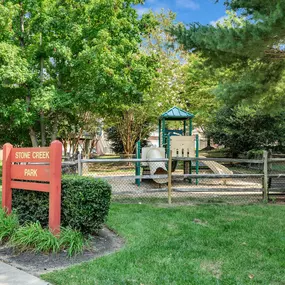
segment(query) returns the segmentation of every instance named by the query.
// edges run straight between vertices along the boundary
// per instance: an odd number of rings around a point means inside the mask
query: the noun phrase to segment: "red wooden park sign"
[[[3,152],[2,188],[2,207],[6,210],[8,214],[11,213],[12,207],[12,189],[19,189],[45,192],[49,192],[49,226],[50,230],[54,235],[58,235],[60,232],[61,197],[61,172],[62,150],[62,144],[58,141],[53,141],[50,147],[26,148],[14,148],[11,144],[7,143],[4,145]]]

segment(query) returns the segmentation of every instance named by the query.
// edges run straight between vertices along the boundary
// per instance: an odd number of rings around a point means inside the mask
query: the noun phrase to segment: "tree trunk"
[[[58,122],[57,117],[56,117],[54,122],[52,126],[52,130],[51,141],[53,141],[57,139],[58,127]]]
[[[208,135],[207,138],[207,148],[209,148],[210,150],[211,146],[211,139]]]
[[[29,133],[31,140],[33,148],[34,147],[38,147],[38,143],[37,141],[36,134],[32,127],[29,128]]]
[[[67,140],[65,140],[63,142],[64,154],[65,158],[67,155]]]
[[[126,112],[125,117],[127,124],[127,136],[126,147],[126,151],[127,157],[131,157],[129,156],[132,155],[132,130],[133,114],[131,110],[130,110]]]
[[[25,11],[23,9],[23,2],[20,2],[21,11],[20,18],[20,26],[21,34],[19,38],[20,42],[20,46],[23,47],[25,46],[24,37],[24,32],[25,30],[24,25],[24,21]]]
[[[45,118],[44,113],[42,110],[40,113],[40,121],[41,137],[41,146],[45,147],[46,145],[46,141],[45,126]]]
[[[45,119],[44,112],[42,109],[40,112],[40,120],[41,138],[41,143],[43,147],[46,146],[46,141],[45,124]],[[40,80],[41,88],[43,85],[43,76],[44,64],[44,60],[43,56],[41,56],[40,61]],[[42,34],[40,34],[40,46],[42,46]]]
[[[73,153],[74,155],[75,151],[77,151],[80,139],[81,139],[83,131],[83,129],[81,128],[78,136],[76,140],[76,142],[74,148]]]

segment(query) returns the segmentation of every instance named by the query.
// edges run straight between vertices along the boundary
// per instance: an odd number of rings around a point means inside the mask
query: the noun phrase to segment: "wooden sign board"
[[[8,214],[11,213],[12,207],[12,189],[19,189],[45,192],[49,192],[49,228],[54,235],[58,235],[60,232],[61,194],[61,171],[62,149],[62,144],[58,141],[53,141],[50,147],[36,148],[14,148],[11,144],[7,143],[4,145],[3,152],[2,188],[2,207],[6,210]]]

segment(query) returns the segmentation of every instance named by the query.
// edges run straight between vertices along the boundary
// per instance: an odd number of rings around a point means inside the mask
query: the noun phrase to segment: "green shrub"
[[[1,208],[0,209],[0,239],[1,243],[5,242],[6,241],[11,237],[14,232],[19,226],[19,222],[17,216],[13,213],[9,215],[7,215],[5,211]]]
[[[265,150],[261,150],[251,149],[253,150],[249,150],[247,153],[246,157],[249,159],[262,159],[263,157],[263,151]]]
[[[52,252],[56,253],[62,250],[67,250],[68,257],[82,252],[85,246],[84,238],[82,234],[69,228],[62,228],[59,238],[55,237],[48,229],[43,229],[39,222],[31,223],[21,227],[19,227],[17,231],[15,231],[9,243],[12,246],[21,251],[30,251],[48,253]]]
[[[68,227],[78,230],[84,234],[92,234],[97,232],[105,221],[109,209],[111,194],[111,186],[104,180],[85,177],[73,176],[64,176],[62,179],[62,188],[61,203],[62,207],[61,212],[61,226]],[[12,206],[17,212],[21,224],[38,221],[45,228],[48,224],[48,193],[37,192],[33,191],[13,190],[13,195]]]
[[[46,226],[48,225],[49,205],[49,194],[44,192],[28,191],[22,190],[13,190],[12,195],[12,207],[13,211],[17,211],[17,214],[20,224],[22,224],[39,221],[41,225]]]

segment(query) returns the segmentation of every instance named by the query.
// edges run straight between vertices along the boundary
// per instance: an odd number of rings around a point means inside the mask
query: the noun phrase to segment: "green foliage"
[[[17,84],[21,84],[25,82],[25,81],[29,79],[30,73],[28,69],[28,64],[26,59],[21,57],[21,48],[10,44],[6,42],[0,42],[0,81],[4,85],[8,86],[12,83]]]
[[[60,243],[60,247],[66,249],[68,254],[68,256],[73,256],[71,255],[82,253],[83,249],[89,247],[88,240],[86,240],[80,231],[71,229],[72,228],[66,227],[62,227],[64,228],[61,228],[59,243]]]
[[[187,109],[190,104],[190,100],[188,99],[188,95],[185,89],[185,82],[187,77],[188,65],[187,66],[188,59],[188,55],[175,41],[168,31],[175,20],[176,16],[172,11],[165,12],[163,11],[155,16],[158,23],[150,32],[150,36],[145,38],[143,42],[142,49],[148,54],[155,54],[157,62],[157,73],[155,77],[152,81],[147,96],[148,101],[146,103],[152,106],[152,111],[157,117],[167,110],[175,106],[181,107],[183,109]]]
[[[254,150],[249,150],[247,153],[247,158],[250,159],[262,159],[263,155],[263,150],[259,150],[253,149]]]
[[[62,212],[63,226],[69,226],[74,229],[76,229],[85,234],[92,234],[97,232],[105,221],[108,214],[111,196],[111,186],[104,180],[85,177],[77,177],[79,176],[68,177],[68,176],[62,179],[62,190],[63,194],[62,201]]]
[[[43,229],[39,222],[34,223],[30,223],[24,226],[20,226],[17,214],[13,211],[9,216],[1,207],[0,212],[0,242],[4,243],[8,241],[11,246],[18,250],[23,251],[31,251],[47,253],[53,252],[54,253],[64,250],[68,251],[67,252],[68,256],[72,256],[76,254],[81,253],[88,244],[81,233],[68,227],[62,227],[61,229],[60,238],[56,237],[47,229]]]
[[[284,110],[284,106],[285,99],[284,95],[285,67],[284,35],[285,27],[285,2],[281,0],[272,1],[256,0],[247,1],[243,0],[230,0],[225,2],[229,9],[227,17],[221,22],[211,25],[204,26],[196,23],[192,24],[187,28],[181,24],[173,28],[172,32],[185,49],[194,52],[199,52],[206,60],[206,64],[215,67],[223,66],[232,70],[231,75],[219,81],[219,87],[216,94],[233,106],[238,103],[260,103],[266,111]]]
[[[1,208],[0,209],[0,242],[2,243],[8,240],[18,228],[19,226],[19,222],[16,214],[14,213],[7,215],[5,211]]]
[[[191,111],[195,116],[194,124],[203,127],[210,121],[218,106],[218,101],[213,91],[217,86],[220,78],[223,78],[227,70],[223,69],[217,70],[210,67],[205,64],[206,59],[198,54],[189,54],[183,50],[182,46],[177,44],[174,37],[169,32],[170,28],[173,24],[175,20],[175,14],[170,11],[164,13],[163,11],[155,16],[159,24],[150,32],[150,36],[144,40],[142,48],[148,53],[155,53],[158,63],[157,75],[152,81],[151,87],[148,93],[149,99],[148,103],[154,107],[152,111],[157,117],[167,110],[174,106],[177,106],[183,109]]]
[[[189,100],[189,104],[192,112],[195,116],[194,125],[201,127],[205,130],[212,120],[221,103],[218,99],[215,93],[215,90],[217,87],[221,78],[224,78],[228,71],[224,68],[218,68],[214,69],[209,66],[205,65],[205,59],[198,54],[191,54],[189,57],[187,67],[188,68],[186,77],[185,88],[185,97]]]
[[[111,127],[107,129],[107,139],[111,142],[111,146],[112,150],[116,153],[124,153],[124,148],[123,143],[120,137],[120,135],[116,127]]]
[[[73,176],[66,176],[62,178],[61,217],[61,225],[65,227],[67,226],[80,231],[84,234],[94,234],[101,228],[106,219],[108,213],[111,195],[111,186],[105,181],[92,178]],[[38,221],[44,227],[48,225],[48,193],[35,192],[31,191],[13,190],[13,207],[17,212],[21,224]]]
[[[113,126],[113,130],[117,130],[110,135],[117,136],[118,140],[115,145],[119,146],[120,143],[122,143],[123,153],[129,155],[134,153],[135,149],[136,142],[139,140],[144,141],[148,138],[151,131],[155,129],[156,118],[153,113],[153,107],[151,102],[147,101],[140,104],[134,104],[130,106],[124,106],[121,111],[113,115],[113,117],[108,120],[108,123]]]
[[[219,87],[215,89],[215,95],[229,106],[233,106],[240,103],[245,103],[251,105],[257,104],[266,112],[279,112],[285,107],[283,98],[285,90],[284,86],[285,78],[285,62],[271,62],[273,63],[248,60],[243,63],[237,63],[230,68],[226,78],[220,81]]]
[[[116,127],[112,127],[107,129],[107,138],[111,143],[111,147],[114,152],[119,154],[124,153],[124,146],[119,133]],[[141,147],[143,147],[147,146],[148,142],[145,138],[144,140],[141,141]],[[140,137],[137,137],[135,144],[139,139],[140,141]]]
[[[216,117],[213,121],[209,128],[209,133],[216,143],[223,145],[230,150],[231,153],[234,157],[243,152],[247,152],[254,149],[284,148],[285,142],[285,129],[284,112],[277,114],[269,115],[262,112],[256,107],[240,106],[232,108],[224,107],[219,110]]]
[[[201,51],[207,57],[227,62],[232,62],[238,59],[268,57],[268,51],[278,51],[278,47],[284,40],[284,31],[285,27],[284,16],[285,5],[284,1],[280,0],[268,2],[263,0],[249,1],[227,1],[229,8],[234,8],[234,10],[228,12],[228,16],[223,23],[216,23],[216,25],[210,25],[204,26],[196,23],[190,25],[189,29],[182,25],[173,28],[172,32],[176,35],[178,41],[184,45],[185,49],[189,50],[193,49]],[[241,8],[243,12],[239,15],[234,12]],[[252,5],[253,1],[257,4]]]
[[[155,22],[152,17],[139,18],[133,5],[143,1],[105,0],[76,1],[60,2],[53,0],[25,0],[20,2],[9,0],[0,3],[0,126],[3,131],[3,141],[9,140],[19,145],[25,145],[29,136],[34,146],[47,144],[61,132],[67,134],[61,130],[66,130],[66,126],[71,126],[67,131],[74,131],[80,124],[80,117],[75,115],[89,111],[98,113],[102,116],[107,114],[121,105],[140,102],[143,92],[147,89],[154,74],[156,62],[154,56],[141,53],[139,49],[142,35],[146,35]],[[17,133],[21,129],[27,135],[16,138],[6,135],[10,133]]]
[[[17,211],[18,219],[19,217],[20,224],[23,224],[31,222],[35,222],[39,221],[43,226],[48,226],[49,206],[49,195],[48,193],[32,191],[19,190],[13,190],[12,195],[12,208]],[[63,197],[63,192],[62,195]]]
[[[15,246],[18,249],[22,251],[33,250],[37,252],[52,252],[54,253],[60,250],[59,244],[56,237],[47,229],[43,229],[39,222],[31,223],[21,227],[14,234],[11,239],[10,244]]]
[[[59,252],[63,250],[67,250],[68,256],[71,256],[82,252],[84,248],[85,244],[84,237],[79,231],[75,231],[69,228],[62,228],[61,232],[59,237],[54,236],[48,229],[44,229],[39,222],[31,223],[24,226],[18,228],[13,235],[9,243],[13,247],[20,251],[30,251],[46,253],[55,253]]]

